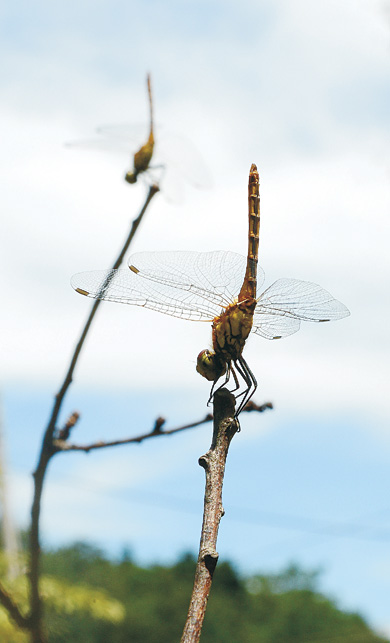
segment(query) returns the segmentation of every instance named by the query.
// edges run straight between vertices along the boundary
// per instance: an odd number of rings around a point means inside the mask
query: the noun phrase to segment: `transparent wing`
[[[91,151],[95,150],[98,151],[108,152],[116,155],[121,154],[131,158],[137,150],[142,144],[142,142],[137,146],[123,139],[117,139],[105,137],[95,137],[97,138],[83,140],[69,141],[65,143],[65,147],[73,149],[77,149]]]
[[[187,137],[166,130],[158,126],[156,137],[153,163],[164,164],[169,171],[180,174],[185,177],[188,182],[197,188],[212,188],[212,178],[200,152]],[[147,123],[107,125],[99,127],[96,131],[100,135],[94,139],[67,143],[67,146],[82,149],[93,149],[112,152],[134,154],[148,139],[150,127]],[[179,182],[178,177],[169,180]]]
[[[161,130],[156,137],[156,158],[161,160],[166,166],[176,173],[180,174],[194,187],[200,189],[210,189],[213,185],[212,174],[207,166],[201,153],[195,146],[189,138],[171,131]]]
[[[185,293],[162,283],[146,281],[128,269],[122,270],[97,271],[78,273],[72,277],[71,284],[77,292],[92,298],[140,306],[180,318],[194,320],[211,320],[215,314],[215,308],[206,301],[202,301],[189,293]]]
[[[194,293],[218,306],[218,313],[236,298],[243,282],[246,266],[246,258],[241,255],[228,251],[217,251],[202,253],[187,251],[176,251],[172,252],[145,252],[136,254],[129,258],[128,265],[136,268],[140,276],[146,280],[163,283],[175,288]],[[259,267],[257,280],[261,286],[264,280],[264,272]]]
[[[299,331],[301,321],[322,322],[337,320],[345,317],[350,314],[348,309],[328,292],[318,285],[313,283],[292,279],[279,279],[260,295],[254,315],[253,332],[268,339],[279,339]]]
[[[225,307],[237,296],[245,274],[246,260],[243,256],[231,252],[219,251],[204,253],[176,251],[178,252],[146,252],[133,255],[129,260],[129,270],[85,272],[75,275],[70,283],[79,292],[90,297],[146,307],[167,314],[185,319],[204,321],[209,321],[221,313],[221,309]],[[265,279],[260,268],[260,279]]]
[[[97,128],[96,131],[99,134],[112,139],[114,141],[125,141],[127,145],[139,145],[140,143],[148,138],[150,130],[150,122],[144,121],[146,122],[132,123],[125,123],[113,125],[104,125]],[[160,126],[158,126],[159,130]]]

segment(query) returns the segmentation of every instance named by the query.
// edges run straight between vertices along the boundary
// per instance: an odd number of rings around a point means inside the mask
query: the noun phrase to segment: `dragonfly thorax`
[[[213,320],[212,329],[212,333],[213,347],[216,354],[220,354],[228,362],[237,360],[241,355],[246,341],[252,328],[253,320],[253,314],[257,303],[256,299],[247,299],[241,302],[236,302],[229,305],[221,314]]]
[[[196,370],[204,377],[210,381],[215,381],[225,374],[228,365],[240,358],[247,338],[251,330],[253,321],[253,313],[257,303],[256,299],[246,299],[245,301],[232,303],[217,317],[213,320],[212,331],[213,351],[207,350],[202,351],[198,356]]]
[[[152,131],[146,144],[144,145],[135,153],[133,162],[134,166],[134,170],[125,174],[125,179],[128,183],[132,184],[136,183],[138,175],[143,172],[145,172],[148,168],[153,155],[154,145],[154,139]]]

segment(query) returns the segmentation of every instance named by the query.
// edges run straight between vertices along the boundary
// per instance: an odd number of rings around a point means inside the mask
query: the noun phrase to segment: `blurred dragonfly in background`
[[[174,202],[181,202],[183,197],[180,174],[188,182],[196,188],[210,188],[212,184],[211,176],[199,152],[187,138],[159,128],[158,135],[155,139],[155,128],[153,110],[153,101],[150,75],[147,75],[147,85],[149,109],[149,124],[124,124],[101,126],[96,131],[99,136],[91,140],[68,142],[67,147],[89,150],[97,150],[120,154],[128,158],[132,156],[132,166],[126,173],[124,178],[128,183],[133,184],[143,178],[149,185],[155,183],[160,186],[167,200]]]
[[[140,306],[187,320],[212,322],[212,349],[199,352],[196,370],[213,384],[209,400],[210,401],[218,381],[223,377],[222,386],[228,383],[231,375],[234,381],[233,393],[240,390],[240,377],[244,383],[244,389],[236,394],[236,398],[242,397],[236,411],[236,417],[257,389],[256,379],[242,354],[246,340],[251,332],[268,339],[280,339],[299,331],[301,321],[326,322],[343,318],[350,314],[345,306],[317,284],[293,279],[279,279],[257,297],[257,288],[263,284],[265,276],[258,263],[260,216],[259,177],[256,166],[252,164],[249,175],[248,192],[249,224],[247,257],[228,251],[200,252],[178,251],[137,253],[129,258],[127,270],[115,270],[86,272],[73,275],[71,284],[78,293],[93,298]]]

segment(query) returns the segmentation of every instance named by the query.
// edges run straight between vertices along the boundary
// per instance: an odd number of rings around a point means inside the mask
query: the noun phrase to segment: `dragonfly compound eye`
[[[209,381],[214,381],[218,379],[226,372],[226,363],[222,361],[216,353],[210,351],[207,349],[200,352],[197,358],[197,364],[196,369],[198,373],[199,373]]]

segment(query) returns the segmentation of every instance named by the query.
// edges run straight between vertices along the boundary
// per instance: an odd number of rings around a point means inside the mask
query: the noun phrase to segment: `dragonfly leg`
[[[236,383],[237,383],[237,379],[233,369],[232,368],[230,363],[229,363],[226,368],[225,375],[223,382],[216,389],[215,387],[220,378],[218,378],[213,382],[210,393],[210,396],[208,400],[207,405],[209,405],[212,400],[213,397],[215,392],[221,388],[223,388],[229,381],[231,373],[233,373],[233,376]]]
[[[241,392],[236,395],[236,400],[240,397],[245,396],[250,388],[251,388],[252,382],[248,373],[244,366],[239,363],[235,362],[235,366],[239,374],[242,378],[247,387],[245,390]],[[232,391],[236,390],[238,389],[232,389],[234,390]]]
[[[235,386],[231,391],[232,392],[234,392],[238,390],[240,386],[238,378],[236,373],[233,367],[231,365],[231,372],[233,376],[234,380]],[[238,368],[240,374],[243,376],[243,375]]]
[[[257,388],[257,383],[256,378],[243,357],[242,356],[234,363],[238,371],[243,378],[245,383],[248,387],[243,392],[236,396],[237,398],[243,396],[241,401],[236,411],[236,418],[247,403],[251,398],[255,392]]]

